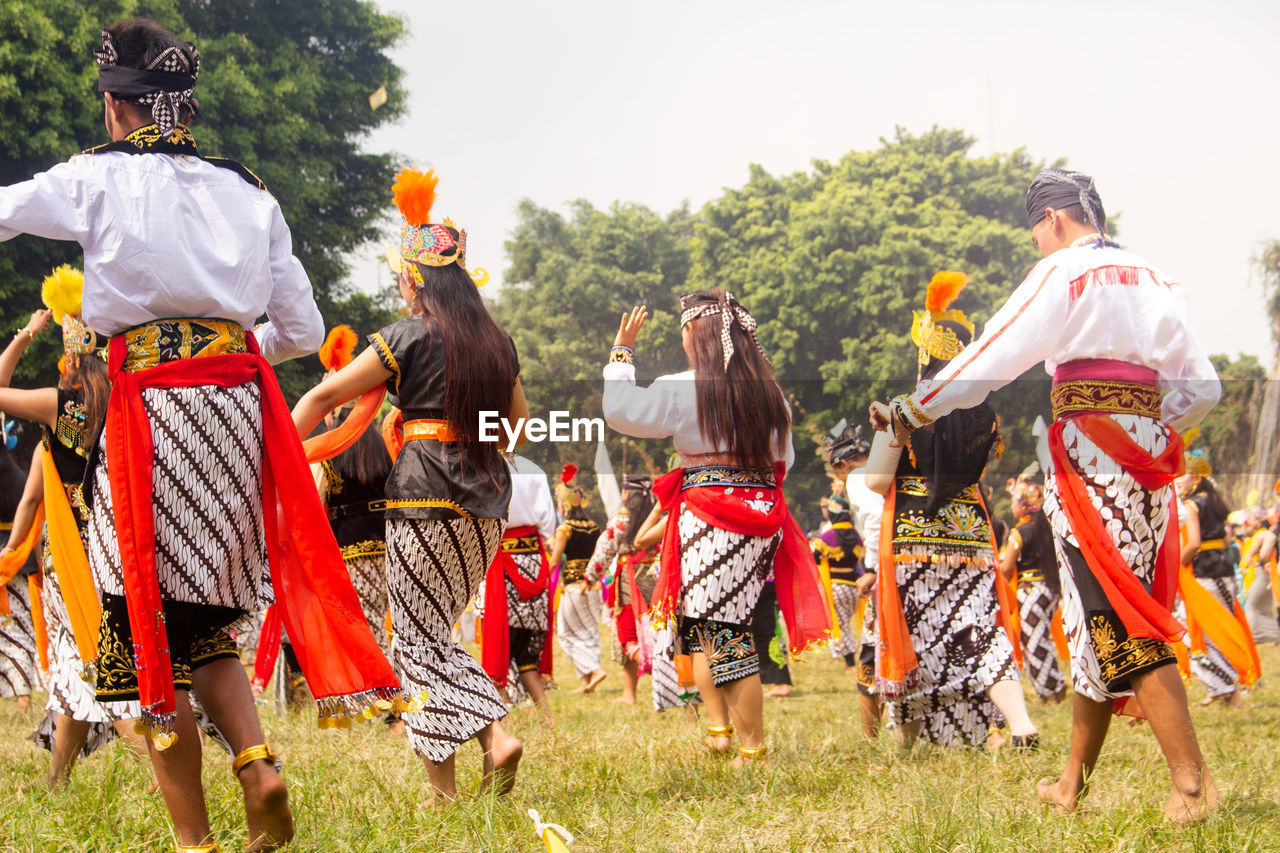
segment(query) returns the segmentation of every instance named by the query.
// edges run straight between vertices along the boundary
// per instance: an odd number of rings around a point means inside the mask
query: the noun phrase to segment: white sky
[[[1244,0],[1215,4],[1183,2],[773,2],[496,2],[479,0],[450,4],[385,0],[379,5],[406,18],[412,32],[393,57],[407,71],[408,117],[370,137],[371,149],[399,151],[415,163],[435,166],[440,175],[436,211],[469,229],[469,258],[500,281],[507,262],[503,249],[522,197],[555,210],[580,197],[602,208],[615,200],[640,202],[665,215],[687,198],[694,208],[745,182],[750,162],[777,174],[806,169],[813,158],[836,160],[849,150],[874,148],[900,124],[915,133],[937,126],[960,128],[977,138],[976,155],[1024,147],[1036,158],[1066,157],[1070,166],[1094,174],[1109,213],[1120,215],[1120,241],[1184,282],[1202,340],[1209,352],[1250,353],[1269,360],[1271,347],[1259,280],[1250,261],[1265,238],[1280,238],[1280,174],[1272,164],[1280,122],[1276,105],[1280,75],[1280,3]],[[360,283],[384,281],[370,250],[359,255],[353,272]]]

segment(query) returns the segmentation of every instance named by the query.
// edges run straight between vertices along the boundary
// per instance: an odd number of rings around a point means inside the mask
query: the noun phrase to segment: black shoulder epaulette
[[[202,157],[205,161],[218,167],[228,169],[235,172],[242,178],[262,191],[268,191],[264,182],[249,169],[242,164],[230,159],[218,157]]]

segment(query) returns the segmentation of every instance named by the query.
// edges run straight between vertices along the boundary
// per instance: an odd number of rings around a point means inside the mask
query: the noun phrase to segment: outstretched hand
[[[33,337],[38,334],[49,325],[52,319],[52,311],[46,308],[42,308],[33,312],[28,322],[23,328]]]
[[[891,433],[890,447],[902,447],[907,443],[910,433],[909,428],[895,417],[889,405],[882,402],[876,401],[871,404],[869,408],[870,423],[877,432],[887,432]]]
[[[619,329],[615,338],[614,345],[634,349],[636,340],[641,329],[649,316],[646,306],[636,306],[629,313],[624,313],[621,317]]]

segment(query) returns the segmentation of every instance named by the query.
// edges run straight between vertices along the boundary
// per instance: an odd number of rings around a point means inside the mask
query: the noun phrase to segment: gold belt
[[[1197,549],[1197,553],[1213,550],[1222,550],[1226,548],[1226,544],[1224,539],[1203,540]]]
[[[1162,393],[1158,388],[1140,383],[1116,381],[1077,380],[1055,384],[1051,392],[1051,401],[1054,418],[1059,420],[1086,413],[1132,414],[1159,420],[1161,416]]]
[[[119,333],[124,337],[127,353],[123,367],[126,371],[135,372],[169,362],[207,356],[248,352],[247,333],[238,323],[216,318],[193,318],[160,320],[131,328]]]
[[[501,540],[501,548],[503,552],[511,554],[520,553],[536,553],[539,549],[539,539],[536,534],[522,537],[505,538]]]
[[[457,433],[449,423],[443,420],[427,419],[417,419],[404,422],[403,428],[404,442],[418,440],[459,441]]]

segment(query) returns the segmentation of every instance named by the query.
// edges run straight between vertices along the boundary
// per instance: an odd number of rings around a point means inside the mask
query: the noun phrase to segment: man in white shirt
[[[1177,573],[1177,526],[1169,511],[1172,481],[1182,468],[1180,431],[1199,421],[1218,400],[1221,384],[1190,323],[1186,297],[1176,280],[1114,243],[1106,233],[1106,214],[1091,177],[1077,173],[1045,168],[1028,189],[1027,212],[1032,235],[1044,256],[972,343],[934,377],[918,384],[913,393],[871,406],[873,426],[894,432],[899,445],[909,432],[958,409],[970,408],[1041,360],[1054,379],[1052,399],[1056,422],[1049,433],[1053,462],[1045,508],[1054,528],[1075,692],[1072,749],[1061,778],[1040,780],[1040,798],[1067,811],[1076,809],[1086,778],[1096,765],[1112,714],[1135,697],[1169,763],[1174,788],[1165,805],[1165,818],[1179,823],[1200,818],[1220,802],[1198,746],[1171,644],[1185,631],[1170,614]]]

